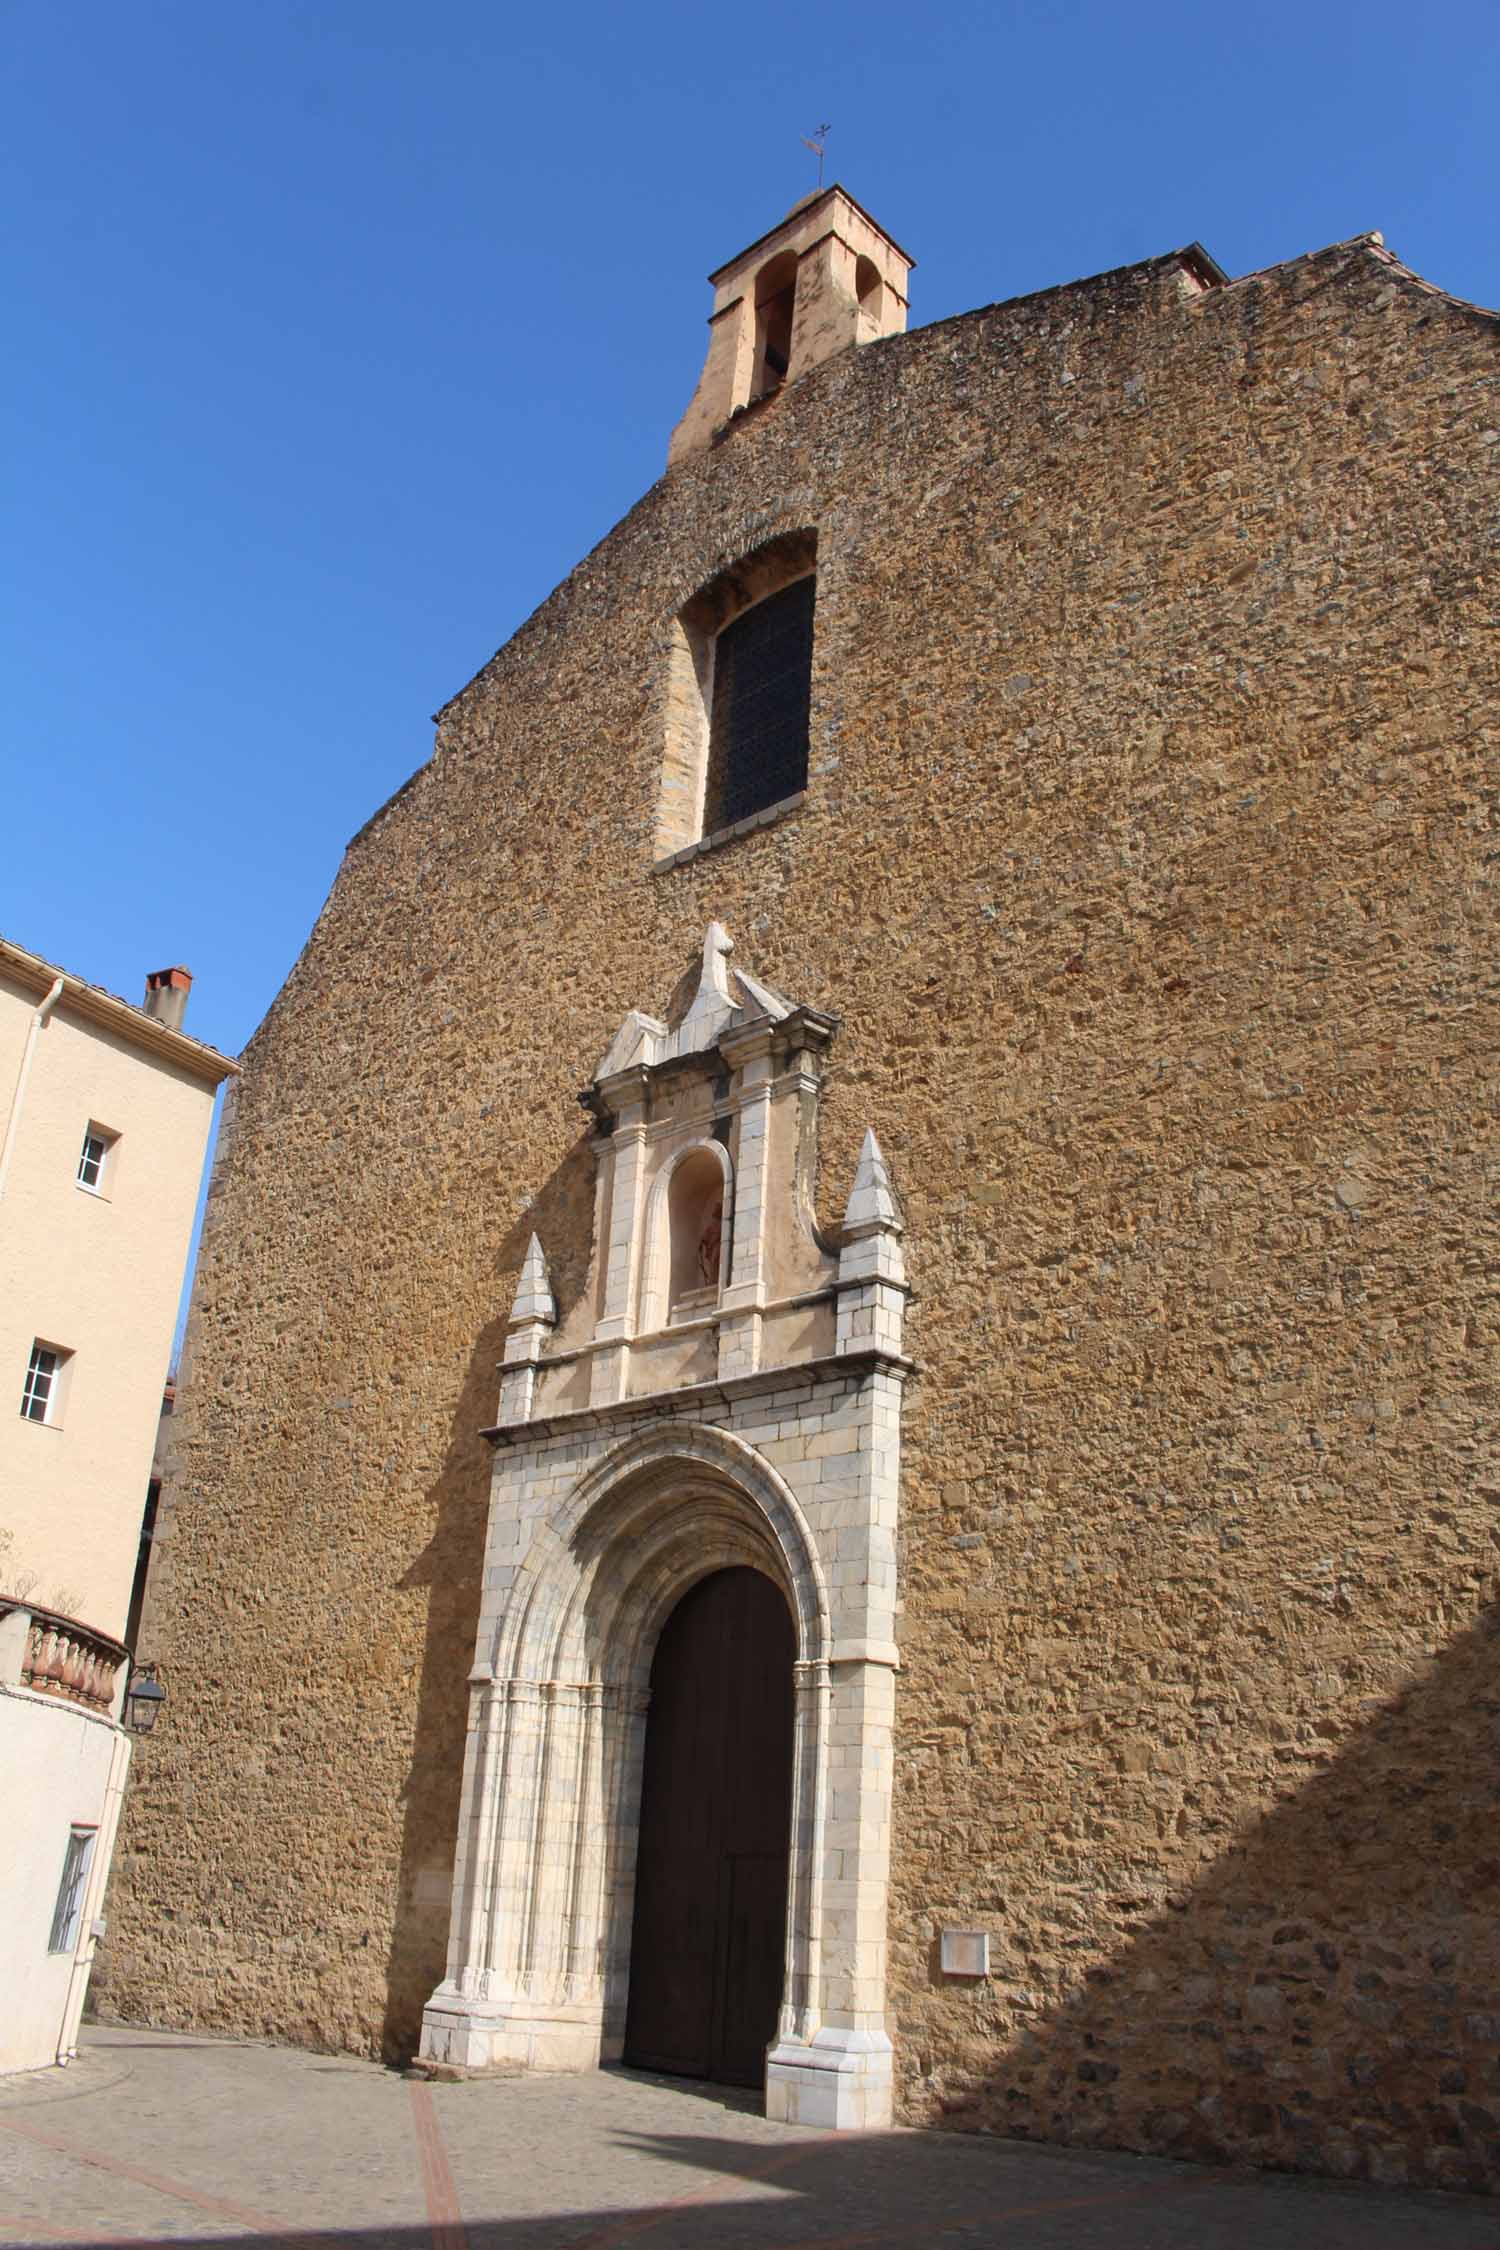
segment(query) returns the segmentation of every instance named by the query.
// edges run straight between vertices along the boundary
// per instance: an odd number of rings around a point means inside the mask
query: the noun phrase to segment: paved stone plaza
[[[0,2242],[12,2245],[259,2241],[350,2244],[369,2250],[679,2250],[704,2244],[837,2250],[938,2241],[1050,2250],[1490,2250],[1500,2241],[1500,2210],[1480,2199],[1357,2187],[935,2133],[829,2134],[765,2121],[752,2097],[624,2071],[434,2086],[356,2060],[151,2031],[94,2028],[75,2067],[0,2081]]]

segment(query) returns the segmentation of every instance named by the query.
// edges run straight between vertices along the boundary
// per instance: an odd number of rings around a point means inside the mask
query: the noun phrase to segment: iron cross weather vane
[[[802,136],[804,146],[815,154],[818,160],[818,176],[817,185],[820,192],[824,183],[824,163],[826,151],[826,140],[832,125],[826,122],[814,126],[812,137]]]

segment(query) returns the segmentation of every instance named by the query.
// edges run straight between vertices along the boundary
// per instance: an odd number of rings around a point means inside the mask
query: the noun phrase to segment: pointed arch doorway
[[[780,1587],[752,1567],[717,1570],[691,1588],[668,1615],[653,1658],[642,1789],[624,2060],[637,2066],[732,2084],[761,2086],[783,1996],[793,1770],[795,1629]]]
[[[509,1452],[492,1501],[493,1588],[474,1671],[447,1974],[424,2013],[423,2058],[471,2069],[582,2070],[625,2058],[642,1784],[651,1714],[651,1671],[665,1620],[710,1573],[744,1568],[772,1583],[795,1621],[794,1736],[782,2002],[763,2076],[768,2117],[862,2131],[890,2123],[892,2047],[884,2022],[885,1931],[895,1646],[855,1632],[883,1614],[871,1605],[894,1567],[878,1555],[859,1584],[834,1542],[862,1474],[879,1504],[895,1449],[879,1374],[839,1367],[811,1384],[807,1418],[848,1415],[850,1477],[818,1480],[811,1510],[747,1436],[708,1424],[661,1418],[613,1443],[610,1423],[579,1438],[567,1416],[532,1448]],[[663,1949],[644,1924],[638,1951],[645,1978]]]

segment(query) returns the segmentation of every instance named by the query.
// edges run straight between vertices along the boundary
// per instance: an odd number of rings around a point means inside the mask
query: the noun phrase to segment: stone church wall
[[[176,1432],[179,1464],[144,1643],[172,1698],[137,1764],[96,1988],[109,2012],[400,2055],[442,1970],[462,1750],[503,1325],[529,1234],[544,1238],[563,1315],[583,1284],[593,1184],[576,1095],[625,1012],[667,990],[718,917],[763,976],[843,1018],[825,1084],[819,1218],[834,1227],[865,1125],[875,1125],[903,1205],[910,1276],[890,1975],[898,2093],[907,2120],[1452,2185],[1500,2182],[1500,1635],[1496,1598],[1495,888],[1497,329],[1358,242],[1200,296],[1168,260],[842,353],[659,483],[441,715],[435,756],[356,838],[299,963],[249,1050],[211,1201]],[[723,847],[653,872],[670,636],[682,605],[739,555],[809,527],[818,539],[811,777],[797,809]],[[953,1924],[993,1933],[988,1980],[944,1979],[936,1933]]]

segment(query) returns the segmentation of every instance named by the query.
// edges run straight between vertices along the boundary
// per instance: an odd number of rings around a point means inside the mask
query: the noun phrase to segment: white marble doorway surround
[[[784,2120],[863,2129],[890,2121],[890,2045],[884,2014],[894,1665],[894,1609],[905,1286],[899,1215],[874,1133],[867,1134],[837,1245],[819,1239],[813,1220],[817,1101],[835,1019],[793,1004],[730,963],[731,943],[719,924],[709,928],[697,992],[675,1025],[632,1012],[583,1096],[598,1121],[594,1256],[586,1289],[559,1326],[542,1247],[533,1237],[514,1306],[501,1376],[482,1608],[474,1668],[446,1976],[424,2011],[422,2057],[451,2066],[582,2070],[619,2055],[625,2026],[638,1816],[652,1653],[666,1616],[694,1583],[723,1567],[752,1566],[781,1587],[796,1626],[796,1716],[785,1982],[777,2036],[767,2056],[767,2114]]]

